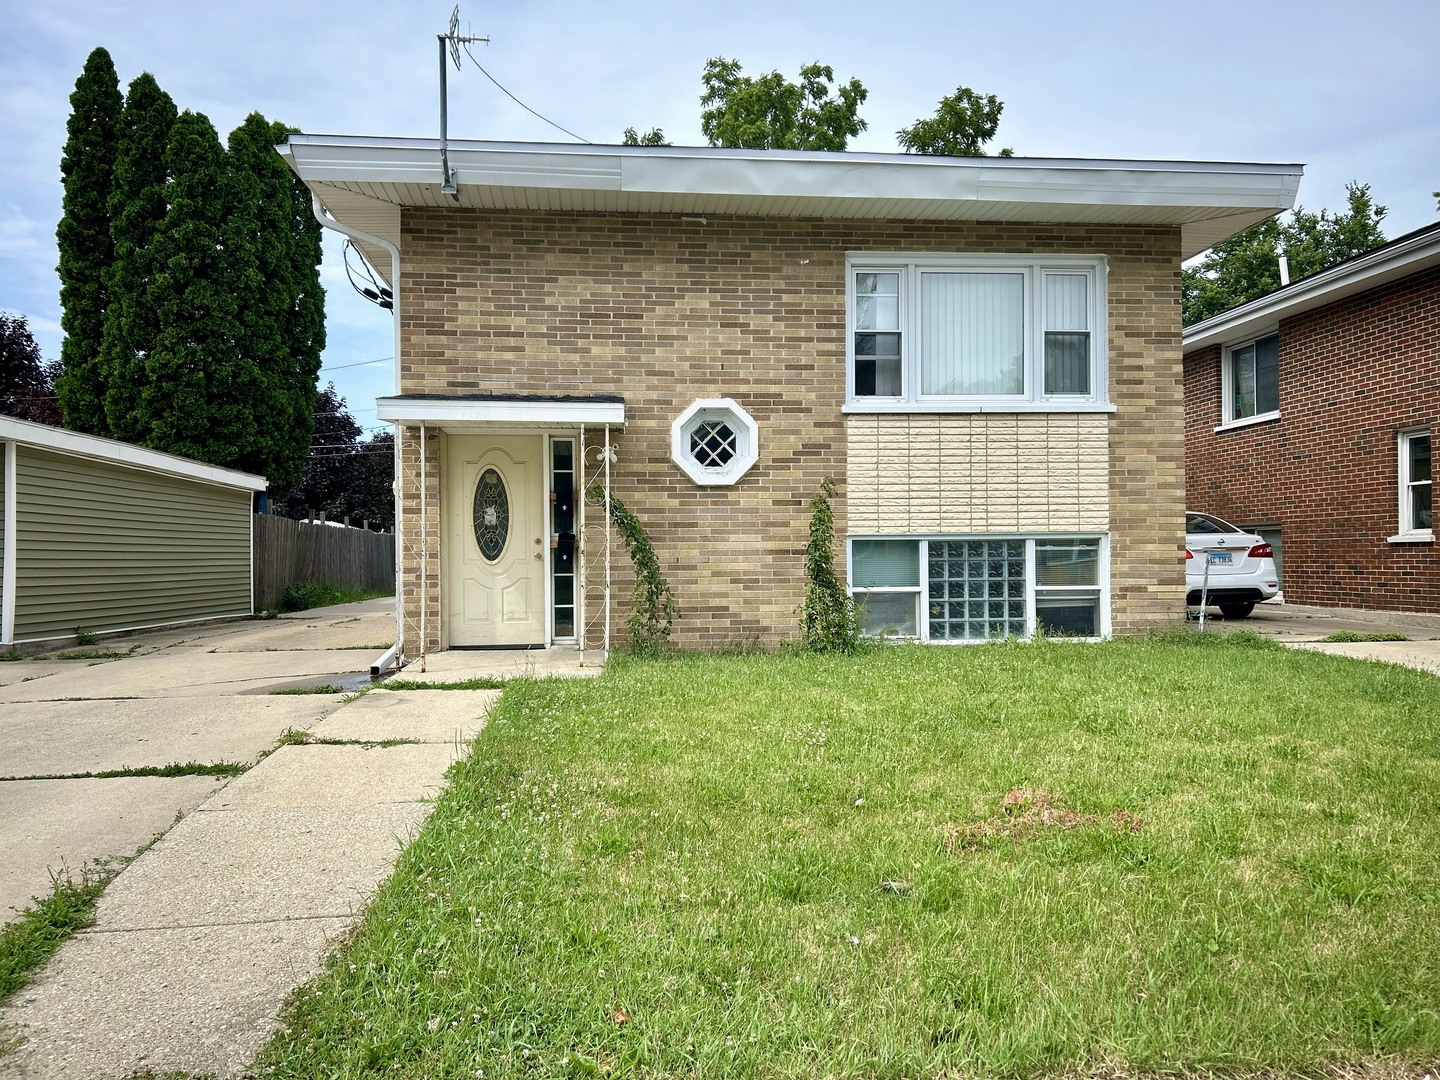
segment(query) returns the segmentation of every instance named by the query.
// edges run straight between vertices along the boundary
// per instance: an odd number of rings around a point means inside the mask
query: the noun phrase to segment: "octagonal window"
[[[672,459],[693,481],[701,485],[733,485],[758,461],[758,427],[747,412],[731,399],[705,399],[694,402],[672,424]]]

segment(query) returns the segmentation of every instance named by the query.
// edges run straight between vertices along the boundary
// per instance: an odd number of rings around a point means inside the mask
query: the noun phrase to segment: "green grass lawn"
[[[601,680],[512,681],[430,820],[373,903],[357,935],[293,1001],[258,1066],[277,1076],[911,1077],[1183,1072],[1309,1072],[1349,1063],[1387,1076],[1440,1060],[1440,680],[1410,670],[1279,648],[1246,636],[1196,639],[944,648],[891,647],[853,657],[755,656],[615,660]],[[1005,794],[1021,787],[1049,793],[1051,825],[1033,800],[1000,812]]]

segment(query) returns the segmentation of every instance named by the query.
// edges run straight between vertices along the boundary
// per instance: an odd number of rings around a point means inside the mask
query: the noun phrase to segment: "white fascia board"
[[[1324,306],[1440,264],[1440,229],[1431,228],[1412,238],[1393,243],[1195,324],[1183,331],[1183,350],[1189,352],[1215,344],[1229,344],[1250,336],[1289,317]]]
[[[377,414],[380,421],[401,424],[568,424],[622,425],[625,419],[623,402],[542,401],[524,401],[457,399],[420,399],[400,397],[377,398]]]
[[[606,147],[452,141],[448,150],[464,202],[465,188],[627,192],[639,195],[747,196],[768,199],[925,200],[942,202],[1023,202],[1056,208],[1046,220],[1064,220],[1063,206],[1173,206],[1176,224],[1193,216],[1189,211],[1225,208],[1279,211],[1293,207],[1303,166],[1275,164],[1004,158],[944,158],[919,155],[750,151],[704,147]],[[287,148],[290,162],[306,182],[370,185],[439,184],[438,140],[295,135]]]
[[[268,485],[265,477],[224,468],[122,442],[7,417],[0,417],[0,440],[12,440],[18,444],[46,450],[194,480],[219,486],[250,491],[264,491]]]

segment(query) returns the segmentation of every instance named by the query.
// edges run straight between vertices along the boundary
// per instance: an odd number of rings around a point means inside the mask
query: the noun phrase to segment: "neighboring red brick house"
[[[1440,412],[1440,228],[1440,222],[1190,327],[1184,333],[1187,502],[1190,510],[1210,512],[1262,533],[1275,546],[1286,600],[1299,603],[1440,612],[1440,559],[1432,523],[1431,467],[1433,439]]]

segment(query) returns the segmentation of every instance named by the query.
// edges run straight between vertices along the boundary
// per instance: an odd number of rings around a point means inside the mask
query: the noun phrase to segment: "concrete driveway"
[[[125,654],[119,659],[30,659],[0,663],[0,828],[0,923],[50,890],[51,875],[131,855],[223,787],[225,780],[208,776],[79,778],[83,774],[190,763],[254,763],[287,728],[309,729],[341,706],[342,694],[273,696],[270,690],[328,683],[346,686],[368,684],[368,663],[394,639],[393,602],[382,599],[283,616],[274,620],[219,623],[113,639],[76,651]]]
[[[1222,619],[1207,620],[1207,628],[1220,632],[1248,630],[1272,637],[1288,645],[1336,655],[1395,663],[1440,674],[1440,615],[1275,603],[1258,604],[1248,619],[1229,621]],[[1358,634],[1403,634],[1407,640],[1375,642],[1327,642],[1322,639],[1343,632]]]

